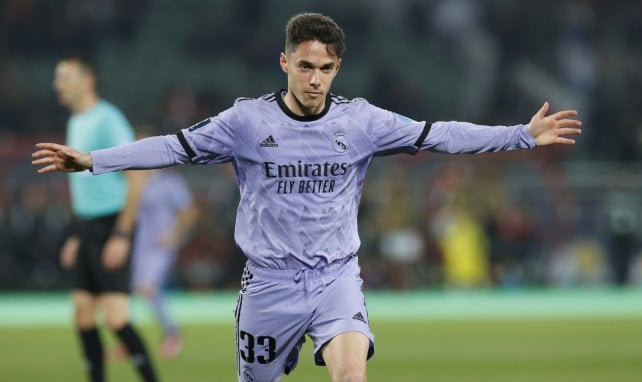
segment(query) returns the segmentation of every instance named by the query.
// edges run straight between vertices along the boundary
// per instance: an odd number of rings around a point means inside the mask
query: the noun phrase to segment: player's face
[[[53,83],[53,87],[58,97],[60,103],[65,106],[72,108],[82,102],[82,99],[90,92],[93,85],[93,77],[85,71],[78,62],[70,61],[60,61],[55,70]]]
[[[288,93],[283,99],[293,113],[304,116],[318,114],[323,111],[327,94],[330,90],[331,85],[340,67],[341,61],[336,55],[328,52],[327,45],[318,41],[307,41],[298,45],[295,51],[288,53],[281,53],[280,60],[281,68],[288,76]]]

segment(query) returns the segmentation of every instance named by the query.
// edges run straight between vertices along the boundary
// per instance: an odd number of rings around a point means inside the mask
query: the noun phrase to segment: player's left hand
[[[102,264],[105,269],[109,271],[113,271],[123,266],[126,261],[130,251],[131,241],[129,238],[118,236],[113,236],[108,239],[103,248],[102,257]]]
[[[538,146],[554,144],[575,144],[575,139],[565,137],[568,135],[577,135],[581,134],[581,121],[570,118],[579,114],[574,110],[565,110],[546,116],[549,109],[549,103],[545,102],[543,106],[533,116],[528,126],[528,130],[535,140]]]

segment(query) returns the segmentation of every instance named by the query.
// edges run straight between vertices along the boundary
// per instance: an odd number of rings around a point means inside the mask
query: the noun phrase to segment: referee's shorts
[[[118,215],[114,214],[97,218],[77,221],[76,231],[80,239],[80,246],[75,265],[72,269],[73,281],[72,285],[74,289],[84,290],[94,294],[113,292],[130,293],[130,255],[121,267],[114,270],[105,270],[102,260],[102,254],[105,243],[110,238]]]

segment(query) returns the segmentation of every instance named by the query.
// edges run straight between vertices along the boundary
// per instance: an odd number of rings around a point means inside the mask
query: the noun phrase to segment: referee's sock
[[[144,344],[141,338],[133,327],[128,323],[116,331],[116,333],[128,350],[130,355],[130,358],[139,371],[144,381],[151,382],[157,381],[157,379],[150,359]]]
[[[85,357],[85,364],[86,370],[90,377],[92,382],[104,382],[103,353],[103,349],[98,331],[95,327],[91,329],[79,330],[78,331],[82,344]]]

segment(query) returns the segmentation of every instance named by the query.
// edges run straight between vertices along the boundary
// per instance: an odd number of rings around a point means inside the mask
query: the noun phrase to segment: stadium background
[[[462,120],[488,124],[525,123],[544,101],[550,101],[554,109],[579,109],[584,131],[576,146],[477,156],[450,156],[427,153],[376,159],[368,176],[359,223],[363,242],[360,257],[374,319],[382,317],[383,324],[415,319],[420,327],[440,326],[454,319],[473,321],[452,331],[457,337],[465,326],[485,331],[489,323],[510,329],[492,338],[509,340],[512,319],[585,319],[586,333],[567,332],[572,340],[621,323],[622,331],[596,339],[595,347],[608,343],[614,353],[595,354],[624,362],[609,364],[601,374],[590,368],[585,376],[574,369],[597,362],[584,352],[562,352],[557,361],[577,360],[559,380],[617,375],[622,381],[642,374],[641,348],[626,341],[640,337],[642,262],[640,254],[642,179],[642,2],[475,0],[240,1],[170,0],[0,0],[0,237],[0,341],[9,344],[0,358],[13,359],[22,343],[40,327],[65,327],[69,313],[65,298],[69,280],[56,261],[69,218],[67,188],[64,175],[37,176],[29,161],[34,142],[45,140],[63,141],[67,112],[57,104],[50,84],[57,57],[72,49],[93,51],[101,68],[101,95],[121,107],[134,123],[152,123],[161,133],[172,133],[230,106],[236,97],[261,95],[285,87],[285,78],[277,66],[283,43],[283,25],[292,14],[305,10],[320,11],[334,17],[347,33],[347,53],[332,91],[350,98],[363,97],[375,104],[419,120]],[[197,233],[182,253],[172,281],[173,302],[182,320],[204,333],[226,324],[244,260],[232,241],[234,210],[238,195],[230,169],[223,167],[182,168],[201,208]],[[0,380],[30,380],[28,368],[1,363]],[[444,371],[439,380],[486,380]],[[529,380],[528,363],[505,380]],[[440,367],[433,363],[412,365],[427,377]],[[67,351],[69,367],[75,367],[76,350],[70,337]],[[451,363],[466,360],[467,354],[452,353]],[[212,356],[189,358],[207,365]],[[474,337],[467,346],[489,340]],[[138,317],[146,323],[143,307]]]

